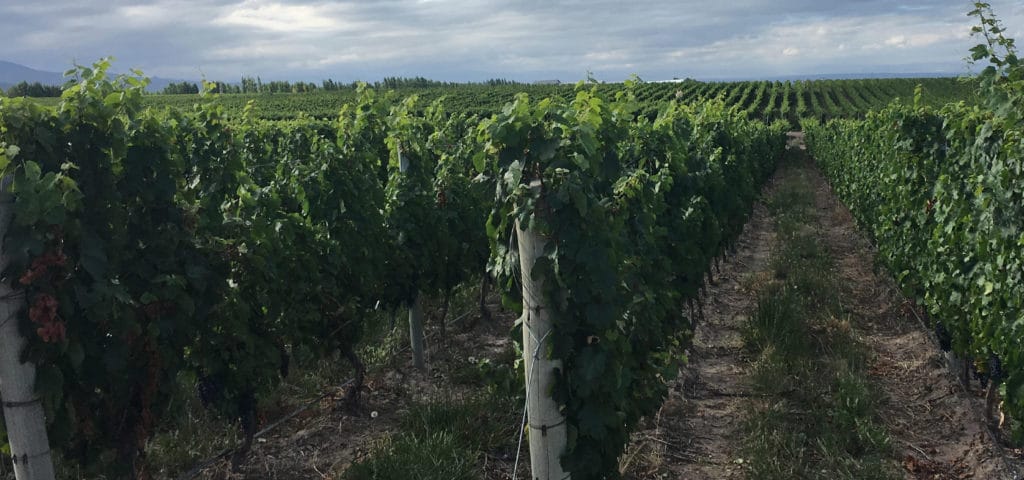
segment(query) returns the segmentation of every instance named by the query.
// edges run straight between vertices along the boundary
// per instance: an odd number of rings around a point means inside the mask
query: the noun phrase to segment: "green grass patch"
[[[876,411],[879,394],[867,380],[867,353],[855,336],[839,305],[842,286],[836,283],[834,262],[815,227],[814,196],[804,163],[798,160],[788,164],[789,171],[768,204],[774,216],[778,242],[771,263],[775,280],[760,292],[756,309],[744,329],[745,344],[756,358],[752,374],[752,385],[756,395],[745,423],[746,437],[742,450],[749,478],[769,480],[780,479],[900,479],[895,469],[888,435],[877,421]]]
[[[421,480],[475,480],[479,478],[476,452],[461,447],[455,434],[449,431],[439,431],[422,435],[408,434],[385,438],[376,443],[371,456],[349,468],[343,478],[351,480],[387,480],[398,479]]]
[[[412,405],[400,421],[398,431],[378,442],[368,456],[348,469],[343,477],[349,480],[404,479],[477,479],[482,468],[478,461],[487,453],[512,453],[516,446],[521,405],[515,399],[492,394],[462,399],[445,399]]]

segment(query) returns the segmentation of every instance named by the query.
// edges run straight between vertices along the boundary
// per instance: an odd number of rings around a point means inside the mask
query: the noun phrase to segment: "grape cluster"
[[[22,276],[18,281],[23,285],[27,286],[34,283],[41,278],[45,278],[50,271],[50,267],[64,267],[67,262],[67,258],[60,249],[53,249],[35,258],[30,267]]]
[[[1004,378],[1004,373],[1002,369],[1002,363],[1000,358],[994,354],[990,354],[988,360],[988,367],[987,369],[989,377],[994,383],[1000,383]]]
[[[221,400],[224,394],[224,386],[223,381],[212,376],[208,376],[204,375],[199,378],[196,385],[196,389],[200,400],[204,407],[209,408]]]
[[[990,380],[994,385],[998,385],[1003,379],[1003,372],[1000,358],[994,354],[990,354],[986,360],[984,365],[981,365],[982,360],[978,359],[973,366],[973,372],[975,377],[979,382],[982,388],[988,388]]]
[[[176,307],[174,303],[169,301],[159,301],[154,301],[142,306],[141,309],[142,313],[149,319],[154,320],[163,316],[169,316],[174,314],[176,310]]]
[[[944,352],[949,352],[952,347],[952,336],[941,321],[936,321],[934,327],[934,332],[938,340],[940,348]]]
[[[53,226],[50,233],[53,238],[52,245],[42,254],[33,259],[30,266],[19,279],[19,283],[27,287],[32,287],[36,290],[43,290],[30,296],[29,316],[31,321],[38,326],[36,330],[37,335],[46,343],[54,343],[62,341],[66,338],[66,328],[65,323],[58,315],[59,302],[54,295],[44,290],[51,288],[57,288],[66,278],[66,267],[68,260],[63,251],[63,236],[58,226]]]
[[[63,341],[66,335],[65,324],[60,318],[57,313],[58,303],[56,299],[53,295],[46,293],[38,293],[35,297],[32,305],[29,310],[29,316],[32,322],[39,325],[36,331],[43,341],[49,343]]]
[[[983,389],[988,387],[989,377],[989,371],[985,368],[980,368],[976,360],[975,363],[971,365],[971,368],[973,375],[978,381],[980,385]]]

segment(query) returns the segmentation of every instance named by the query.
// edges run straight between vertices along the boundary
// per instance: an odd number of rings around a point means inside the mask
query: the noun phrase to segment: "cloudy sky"
[[[618,0],[371,0],[349,1],[279,0],[156,0],[142,3],[117,0],[0,0],[0,58],[43,70],[63,71],[74,62],[88,63],[103,56],[115,56],[117,69],[140,68],[150,76],[236,80],[243,75],[260,75],[264,80],[379,79],[385,76],[422,76],[443,80],[481,80],[490,78],[579,80],[590,70],[599,80],[618,81],[635,72],[647,80],[678,78],[759,78],[802,74],[963,72],[966,50],[975,43],[970,37],[969,2],[946,0]],[[1024,1],[992,0],[993,7],[1012,36],[1024,39]]]

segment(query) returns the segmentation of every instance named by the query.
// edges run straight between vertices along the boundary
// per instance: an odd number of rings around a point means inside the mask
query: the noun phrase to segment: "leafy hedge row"
[[[163,418],[174,417],[171,400],[196,385],[202,400],[241,422],[250,440],[256,426],[256,404],[286,376],[290,355],[319,356],[338,349],[360,371],[355,350],[367,313],[378,305],[397,309],[422,293],[443,295],[483,269],[488,256],[486,233],[493,239],[491,270],[509,277],[514,260],[504,243],[513,220],[542,219],[559,242],[544,270],[571,293],[562,309],[555,352],[568,366],[555,395],[567,405],[574,442],[566,464],[583,479],[609,475],[635,421],[656,409],[680,360],[677,347],[688,339],[690,324],[681,312],[696,296],[711,262],[737,238],[757,192],[784,145],[783,125],[749,121],[743,111],[714,102],[695,107],[667,103],[655,120],[637,114],[640,103],[624,91],[614,101],[582,88],[570,102],[555,99],[532,103],[523,95],[493,118],[482,120],[446,115],[440,103],[425,108],[365,89],[332,122],[304,118],[274,123],[253,118],[250,106],[235,118],[213,104],[186,111],[148,109],[143,100],[144,78],[106,78],[107,61],[82,70],[53,110],[22,99],[0,99],[0,175],[10,178],[15,214],[3,248],[13,261],[3,276],[26,290],[28,307],[18,321],[30,343],[24,355],[39,366],[37,388],[46,408],[52,444],[90,476],[144,476],[138,457]],[[540,199],[529,199],[521,185],[541,177],[553,187]],[[497,207],[485,224],[497,186]],[[535,214],[538,200],[548,212]]]
[[[1003,37],[986,4],[980,4],[972,14],[981,18],[975,33],[984,34],[987,42],[972,50],[975,60],[988,59],[991,65],[981,73],[983,106],[949,105],[940,109],[891,106],[860,121],[804,122],[810,152],[817,158],[841,199],[849,206],[859,223],[872,233],[880,253],[907,293],[920,301],[952,336],[952,348],[975,362],[985,374],[997,377],[1017,437],[1024,437],[1024,265],[1024,72],[1010,40]]]
[[[494,172],[499,179],[497,203],[487,227],[492,239],[492,268],[516,294],[517,249],[508,247],[516,222],[547,237],[550,243],[533,268],[534,275],[543,275],[546,300],[554,310],[551,357],[563,361],[553,394],[567,418],[569,445],[562,465],[577,479],[610,478],[617,472],[618,458],[639,418],[656,412],[667,392],[665,383],[674,377],[682,360],[680,353],[692,334],[692,323],[683,314],[688,301],[695,299],[712,262],[738,237],[757,195],[785,145],[784,124],[749,121],[745,112],[714,101],[691,107],[669,102],[654,121],[635,114],[640,105],[627,90],[610,100],[595,89],[579,88],[573,100],[544,99],[537,102],[522,94],[498,115],[480,124],[480,136],[489,155],[478,167]],[[530,188],[538,180],[542,188]]]
[[[419,115],[410,113],[414,98],[401,103],[366,90],[331,123],[302,119],[278,123],[225,115],[219,107],[200,106],[191,111],[149,110],[142,99],[145,80],[129,76],[108,81],[105,62],[81,70],[54,110],[23,99],[0,99],[0,175],[13,179],[14,222],[4,241],[4,252],[13,259],[3,278],[26,290],[28,307],[18,319],[30,344],[23,355],[38,365],[37,389],[46,408],[52,444],[87,475],[143,475],[138,457],[162,418],[175,416],[169,401],[197,384],[201,399],[241,422],[250,438],[256,426],[255,405],[286,375],[289,355],[322,355],[339,349],[359,372],[361,365],[352,348],[359,339],[366,314],[379,303],[395,309],[420,291],[437,294],[484,270],[488,251],[482,226],[489,208],[471,174],[470,150],[459,147],[471,134],[461,116],[441,121],[439,106]],[[399,155],[410,157],[413,167],[407,174],[398,171]]]

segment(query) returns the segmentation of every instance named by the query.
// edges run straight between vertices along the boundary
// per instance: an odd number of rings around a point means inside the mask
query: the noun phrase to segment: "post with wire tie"
[[[15,476],[16,480],[53,480],[55,476],[47,434],[43,406],[35,391],[36,367],[30,362],[22,363],[20,357],[26,343],[18,328],[18,315],[25,305],[24,291],[14,289],[11,278],[0,278],[0,397],[3,403],[3,413]],[[12,178],[8,176],[0,180],[0,272],[5,271],[10,262],[5,239],[12,219],[14,203],[10,191]]]
[[[567,430],[565,419],[551,393],[554,385],[556,372],[562,368],[562,361],[550,358],[552,327],[551,310],[544,295],[544,278],[534,278],[533,267],[537,260],[543,256],[548,239],[532,229],[524,230],[517,220],[516,230],[520,260],[523,304],[523,351],[525,370],[527,414],[532,480],[568,480],[571,476],[562,468],[560,460],[567,447]],[[538,179],[529,185],[536,195],[540,193],[541,184]]]
[[[424,335],[421,293],[417,290],[414,298],[409,308],[409,320],[410,346],[412,354],[414,367],[419,370],[423,370],[426,368],[424,354]],[[400,142],[398,142],[397,151],[400,172],[404,174],[408,173],[410,166],[409,160],[403,153]]]

